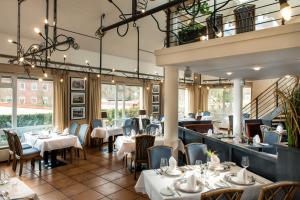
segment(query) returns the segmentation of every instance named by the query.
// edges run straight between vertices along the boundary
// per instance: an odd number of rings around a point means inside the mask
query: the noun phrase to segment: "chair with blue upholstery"
[[[77,135],[77,131],[76,133],[78,127],[78,123],[74,122],[72,122],[70,126],[69,133],[72,135]]]
[[[264,130],[263,135],[263,143],[266,143],[271,145],[278,144],[279,144],[281,140],[281,136],[282,137],[280,133],[276,131],[272,131]],[[275,147],[273,148],[269,148],[263,149],[263,153],[264,152],[272,154],[277,154],[277,148]]]
[[[35,160],[39,160],[39,171],[41,171],[41,163],[42,157],[39,150],[35,148],[32,148],[22,149],[22,145],[18,136],[16,133],[10,132],[11,136],[12,135],[14,142],[14,147],[15,161],[13,169],[16,170],[16,168],[18,160],[20,161],[19,174],[20,177],[22,174],[23,167],[23,163],[30,160],[32,169],[34,169],[35,164]]]
[[[96,128],[103,127],[103,123],[101,119],[95,119],[91,121],[91,129],[92,127],[91,131],[92,131]],[[94,147],[94,145],[100,146],[99,147],[100,150],[103,144],[103,138],[90,138],[91,142],[91,143]]]
[[[187,145],[186,144],[185,149],[186,161],[188,165],[194,165],[196,160],[201,160],[204,164],[207,160],[207,146],[206,144],[198,143],[191,143]]]
[[[78,150],[82,150],[84,155],[84,159],[86,160],[87,159],[86,156],[86,150],[87,140],[87,136],[89,128],[89,125],[87,124],[82,124],[80,127],[78,134],[78,136],[80,143],[82,147],[82,149],[76,148]]]
[[[145,130],[147,134],[154,135],[156,134],[156,129],[159,129],[159,125],[157,124],[149,124],[146,128],[146,130]]]
[[[208,111],[204,111],[206,112],[202,112],[202,116],[210,116],[212,114]]]
[[[135,129],[136,134],[140,133],[139,119],[137,118],[132,118],[132,123],[134,131]]]
[[[143,130],[146,130],[147,127],[150,123],[150,119],[146,118],[142,118],[141,121],[142,122],[142,126]]]
[[[131,130],[133,129],[132,123],[133,124],[132,120],[133,119],[129,118],[127,119],[126,119],[124,123],[123,130],[125,136],[129,136],[131,134]]]
[[[194,113],[188,113],[188,117],[194,119],[196,118],[196,114]]]
[[[92,129],[99,127],[103,127],[103,124],[101,119],[94,119],[94,121],[93,119],[91,123],[92,125]]]
[[[158,169],[160,168],[160,164],[161,158],[164,158],[169,159],[172,155],[172,148],[168,146],[161,145],[157,145],[147,149],[148,153],[148,165],[149,169]]]

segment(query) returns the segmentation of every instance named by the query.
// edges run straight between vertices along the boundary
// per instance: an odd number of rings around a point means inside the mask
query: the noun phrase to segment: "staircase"
[[[272,125],[276,126],[276,124],[284,122],[284,117],[282,114],[281,102],[276,92],[277,89],[284,91],[291,91],[295,85],[297,80],[295,77],[285,77],[281,78],[276,82],[270,86],[242,109],[243,113],[246,113],[250,114],[250,118],[253,119],[267,119],[272,120]]]

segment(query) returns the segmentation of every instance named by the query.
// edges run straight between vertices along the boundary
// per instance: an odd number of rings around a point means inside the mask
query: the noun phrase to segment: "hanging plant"
[[[298,78],[297,76],[296,81],[294,88],[290,91],[284,90],[277,90],[276,92],[279,97],[280,97],[281,103],[283,107],[284,113],[286,119],[285,123],[287,131],[288,137],[288,143],[289,147],[293,147],[300,148],[300,93],[299,76]]]

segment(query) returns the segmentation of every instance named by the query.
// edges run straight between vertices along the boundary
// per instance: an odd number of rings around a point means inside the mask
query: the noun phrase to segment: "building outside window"
[[[43,102],[43,105],[48,105],[49,101],[48,103],[48,97],[44,97],[42,98]]]
[[[33,91],[37,91],[37,85],[39,85],[35,82],[31,83],[31,90]]]
[[[19,104],[25,104],[25,97],[24,96],[20,96],[19,99]]]
[[[43,84],[43,89],[44,91],[48,91],[48,86],[49,88],[48,84]]]
[[[19,84],[19,89],[21,90],[25,90],[25,83],[21,82]]]
[[[37,97],[31,97],[31,103],[33,104],[37,104]]]
[[[178,91],[178,118],[181,119],[187,116],[188,115],[189,107],[189,92],[187,88],[180,88]]]

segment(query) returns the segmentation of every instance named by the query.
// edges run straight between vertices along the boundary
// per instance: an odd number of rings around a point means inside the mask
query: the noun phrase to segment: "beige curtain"
[[[208,109],[208,89],[206,88],[202,88],[204,87],[198,89],[199,91],[199,97],[198,112],[200,112],[207,111]]]
[[[152,106],[151,108],[152,102],[152,86],[151,82],[146,82],[144,85],[143,89],[144,93],[144,109],[145,109],[148,116],[152,113]]]
[[[194,98],[196,97],[195,94],[196,92],[194,91],[198,89],[194,87],[196,86],[190,85],[188,86],[189,100],[189,113],[196,113],[197,111],[197,99]]]
[[[67,105],[68,99],[68,76],[69,75],[65,74],[64,75],[60,75],[54,76],[54,123],[55,127],[57,130],[62,132],[68,125],[68,112],[69,114],[68,107],[68,103]],[[62,79],[63,81],[60,80]]]
[[[88,102],[89,112],[88,119],[90,123],[93,119],[100,119],[101,105],[101,80],[95,76],[94,75],[90,75],[88,82],[89,87],[88,88]]]
[[[164,81],[160,83],[160,88],[161,92],[160,93],[160,113],[163,117],[164,115],[164,106],[165,100],[164,102],[165,88],[165,83]]]

